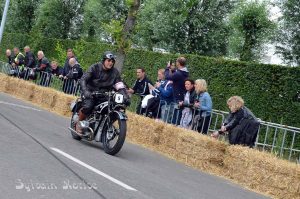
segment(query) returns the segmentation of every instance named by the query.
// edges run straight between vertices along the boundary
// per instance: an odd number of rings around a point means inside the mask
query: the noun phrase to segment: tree
[[[278,36],[278,40],[277,41],[281,44],[276,46],[277,50],[278,51],[276,52],[281,54],[285,60],[286,64],[296,65],[300,66],[300,10],[300,5],[298,0],[284,0],[280,5],[282,12],[283,15],[280,22],[280,28]]]
[[[270,40],[272,35],[275,28],[275,24],[268,18],[268,12],[266,6],[266,4],[257,2],[253,2],[243,3],[239,6],[237,8],[230,18],[231,36],[229,42],[230,56],[234,57],[238,57],[242,61],[257,61],[260,57],[263,44]]]
[[[127,4],[129,8],[127,17],[122,29],[119,33],[117,31],[117,37],[118,41],[117,46],[118,44],[118,54],[119,58],[117,59],[116,66],[120,71],[122,70],[125,60],[126,55],[126,51],[130,46],[131,48],[131,39],[133,30],[134,30],[138,12],[140,8],[141,2],[140,0],[127,0]]]
[[[83,36],[89,40],[95,40],[93,39],[100,40],[108,41],[114,43],[111,37],[109,32],[107,32],[106,28],[107,24],[109,24],[114,21],[120,21],[125,19],[128,9],[125,4],[124,0],[118,0],[107,3],[107,0],[88,0],[84,7],[83,30],[84,34]]]
[[[113,1],[108,4],[107,1],[103,0],[98,1],[96,0],[89,0],[85,6],[84,23],[84,32],[86,37],[90,40],[96,39],[108,42],[117,46],[117,60],[115,66],[117,68],[121,71],[125,60],[126,55],[126,51],[131,45],[131,38],[135,25],[136,18],[140,7],[141,1],[139,0],[121,0]]]
[[[39,7],[41,0],[25,0],[27,1],[19,0],[11,0],[10,2],[9,13],[7,19],[7,31],[11,32],[28,33],[31,31],[36,19],[35,16],[36,9]]]
[[[196,53],[204,55],[217,56],[226,54],[228,31],[226,21],[228,14],[234,6],[235,2],[234,0],[187,0],[180,1],[174,0],[167,0],[163,1],[155,0],[147,0],[141,10],[138,20],[138,31],[135,37],[135,42],[140,46],[152,49],[153,47],[166,49],[171,52],[190,53]]]
[[[82,25],[82,17],[84,4],[85,0],[53,0],[51,1],[44,1],[41,5],[38,12],[36,25],[35,26],[35,30],[41,32],[43,36],[56,38],[63,39],[70,38],[75,39],[79,39]]]

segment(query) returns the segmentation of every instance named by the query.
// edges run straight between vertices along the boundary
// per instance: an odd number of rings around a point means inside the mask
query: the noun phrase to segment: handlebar
[[[94,91],[93,93],[92,91],[92,96],[97,97],[105,97],[110,96],[110,95],[115,93],[115,91],[111,91],[105,92]]]

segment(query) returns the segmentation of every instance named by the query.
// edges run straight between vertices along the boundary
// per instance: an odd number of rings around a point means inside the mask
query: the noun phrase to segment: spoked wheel
[[[72,115],[70,124],[70,128],[74,130],[75,130],[76,121],[75,123],[74,118],[74,117],[78,116],[76,112],[73,112]],[[73,139],[77,140],[81,140],[82,138],[78,135],[72,131],[70,131]]]
[[[111,117],[110,122],[105,124],[103,130],[102,139],[104,150],[107,154],[114,155],[120,151],[124,143],[126,137],[126,133],[127,127],[126,120],[121,120],[118,116],[114,115],[116,116]]]

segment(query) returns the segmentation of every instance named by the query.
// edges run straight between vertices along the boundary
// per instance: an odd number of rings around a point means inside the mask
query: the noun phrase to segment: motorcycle
[[[76,122],[78,121],[78,113],[82,106],[82,98],[80,97],[75,101],[71,105],[72,114],[71,121],[69,129],[71,132],[72,137],[76,140],[84,139],[90,141],[94,140],[103,144],[104,151],[108,154],[113,155],[117,154],[121,149],[124,143],[126,137],[127,125],[127,117],[125,113],[126,109],[126,101],[123,94],[113,91],[103,93],[97,92],[93,92],[92,96],[97,99],[106,99],[104,100],[99,100],[99,104],[95,106],[92,112],[85,121],[80,121],[84,123],[82,124],[83,134],[78,134],[75,129]]]

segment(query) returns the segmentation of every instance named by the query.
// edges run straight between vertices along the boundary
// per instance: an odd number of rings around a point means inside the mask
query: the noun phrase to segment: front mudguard
[[[126,112],[118,111],[114,111],[110,113],[110,117],[116,117],[116,116],[120,118],[120,120],[127,120],[128,118],[126,114],[124,113]]]

